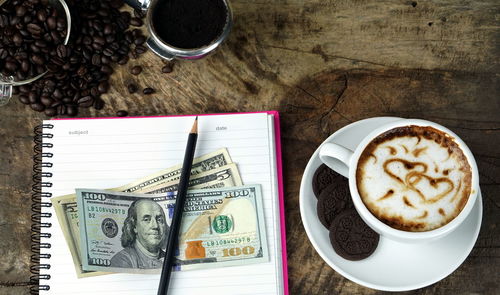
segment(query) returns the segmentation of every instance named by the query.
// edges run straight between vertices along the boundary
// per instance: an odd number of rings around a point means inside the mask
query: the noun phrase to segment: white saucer
[[[303,175],[300,191],[300,208],[302,220],[309,239],[318,253],[326,263],[339,273],[350,280],[364,286],[374,289],[389,291],[405,291],[424,287],[432,284],[446,277],[459,267],[470,253],[478,237],[482,218],[482,199],[480,191],[476,202],[470,214],[459,228],[442,239],[424,244],[407,244],[397,242],[381,237],[376,251],[369,258],[359,261],[352,261],[346,260],[336,254],[330,243],[328,230],[320,223],[316,211],[317,200],[312,189],[312,179],[315,171],[322,163],[318,157],[319,147],[310,159]],[[339,130],[324,141],[327,142],[335,142],[353,150],[365,135],[381,125],[399,119],[392,117],[379,117],[367,119],[353,123]]]

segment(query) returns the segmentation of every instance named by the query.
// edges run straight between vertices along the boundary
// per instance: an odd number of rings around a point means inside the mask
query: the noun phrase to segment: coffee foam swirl
[[[465,205],[471,191],[471,169],[466,157],[456,142],[447,134],[431,127],[411,126],[393,128],[371,141],[360,156],[356,173],[356,179],[358,190],[362,200],[366,206],[378,219],[395,228],[407,231],[428,231],[445,225],[458,215]]]

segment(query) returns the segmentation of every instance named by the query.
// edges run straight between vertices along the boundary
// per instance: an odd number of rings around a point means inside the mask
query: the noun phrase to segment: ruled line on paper
[[[145,135],[143,136],[154,135],[174,135],[172,134],[186,135],[186,131],[180,131],[178,132],[151,132],[129,133],[120,133],[100,134],[96,134],[74,135],[69,135],[63,134],[56,136],[59,138],[71,138],[86,137],[84,138],[91,137],[100,137],[104,136],[108,137],[117,136],[121,137],[126,136],[138,136]],[[246,129],[238,129],[222,131],[203,130],[203,133],[228,133],[232,132],[239,133],[243,131],[252,131],[267,130],[267,128],[250,128]],[[96,128],[99,126],[95,126]]]

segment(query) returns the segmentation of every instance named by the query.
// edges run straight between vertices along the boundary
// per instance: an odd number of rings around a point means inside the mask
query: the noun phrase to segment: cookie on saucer
[[[318,198],[322,191],[331,184],[334,183],[335,179],[339,178],[343,178],[343,176],[342,176],[331,169],[327,166],[327,165],[323,164],[322,165],[318,167],[314,174],[312,182],[313,191],[316,197],[317,198]]]
[[[330,241],[336,253],[345,259],[354,261],[364,259],[370,256],[374,252],[378,245],[379,239],[379,235],[368,226],[361,218],[355,209],[349,209],[342,212],[334,218],[330,227]]]
[[[321,223],[328,229],[329,229],[333,219],[343,211],[347,209],[352,209],[354,207],[349,190],[349,185],[347,179],[343,177],[339,177],[334,180],[332,184],[331,184],[323,190],[318,198],[317,207],[317,211],[318,217]]]

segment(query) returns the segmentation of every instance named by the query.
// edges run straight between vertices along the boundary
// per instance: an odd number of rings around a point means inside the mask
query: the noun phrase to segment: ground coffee
[[[222,32],[227,20],[227,9],[223,0],[160,0],[153,15],[153,25],[154,29],[162,41],[174,47],[188,49],[199,48],[208,45],[218,37]]]

